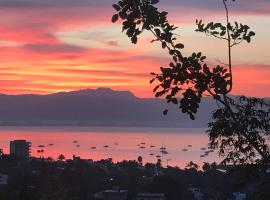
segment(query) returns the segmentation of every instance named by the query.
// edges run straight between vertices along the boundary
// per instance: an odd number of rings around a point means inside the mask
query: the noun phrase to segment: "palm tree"
[[[38,149],[37,152],[38,155],[39,153],[41,159],[43,156],[44,150],[42,149]]]

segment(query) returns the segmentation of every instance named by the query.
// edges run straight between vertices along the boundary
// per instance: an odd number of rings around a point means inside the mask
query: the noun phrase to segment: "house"
[[[128,191],[126,190],[120,190],[120,189],[115,187],[115,188],[109,190],[105,190],[97,193],[94,195],[95,199],[102,200],[127,200],[128,195]]]
[[[199,188],[196,188],[190,187],[188,190],[192,192],[194,196],[194,197],[196,200],[200,200],[204,199],[204,195]]]
[[[7,185],[8,185],[8,175],[2,174],[0,172],[0,186]]]
[[[231,195],[233,195],[233,200],[245,200],[247,197],[245,193],[237,192],[235,192]]]
[[[82,159],[78,156],[73,155],[73,160],[72,158],[73,162],[77,163],[75,162],[82,162],[88,165],[91,165],[95,162],[91,159]]]
[[[163,193],[138,193],[136,197],[136,200],[166,200],[165,194]]]

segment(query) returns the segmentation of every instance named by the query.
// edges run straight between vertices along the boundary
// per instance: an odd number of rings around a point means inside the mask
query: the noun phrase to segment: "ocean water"
[[[183,129],[179,128],[144,128],[122,127],[0,127],[0,148],[4,150],[4,153],[9,153],[9,141],[19,139],[24,139],[32,142],[31,155],[38,157],[50,157],[57,159],[58,155],[62,154],[67,158],[72,158],[73,155],[82,157],[80,158],[98,160],[108,158],[112,158],[114,162],[125,160],[137,160],[138,156],[143,156],[143,162],[150,162],[155,163],[159,157],[165,167],[166,165],[184,167],[190,161],[197,162],[200,166],[204,162],[220,161],[216,152],[211,152],[204,156],[206,151],[208,151],[208,145],[209,139],[204,129],[187,128]],[[41,149],[45,150],[42,154],[37,151]],[[163,153],[159,150],[162,148],[167,152]],[[38,147],[41,145],[45,147]]]

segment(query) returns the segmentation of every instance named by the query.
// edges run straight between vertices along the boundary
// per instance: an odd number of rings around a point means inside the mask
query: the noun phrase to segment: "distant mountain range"
[[[211,113],[216,107],[216,103],[210,98],[205,97],[203,100],[195,121],[190,120],[188,116],[181,113],[177,106],[173,105],[168,105],[164,100],[153,98],[138,98],[128,91],[117,91],[107,88],[99,88],[95,90],[90,89],[68,92],[63,92],[46,95],[0,95],[0,125],[30,125],[34,126],[47,125],[52,125],[93,126],[140,126],[163,127],[169,126],[172,127],[206,127],[210,119]],[[169,112],[166,117],[162,113],[165,108],[169,108]]]

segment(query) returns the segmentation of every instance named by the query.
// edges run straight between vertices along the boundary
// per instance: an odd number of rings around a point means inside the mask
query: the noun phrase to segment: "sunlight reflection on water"
[[[130,160],[137,160],[137,156],[142,156],[144,162],[155,162],[160,155],[164,166],[168,160],[170,166],[178,166],[183,167],[187,162],[192,161],[201,164],[204,162],[212,162],[218,160],[217,154],[212,152],[205,153],[208,149],[208,137],[204,129],[155,128],[143,128],[99,127],[2,127],[0,131],[0,146],[7,154],[9,150],[9,140],[24,139],[32,142],[32,156],[39,156],[37,150],[43,145],[45,146],[43,156],[47,157],[49,156],[56,159],[58,155],[63,154],[66,158],[70,158],[74,155],[87,159],[99,160],[105,158],[113,158],[113,161]]]

